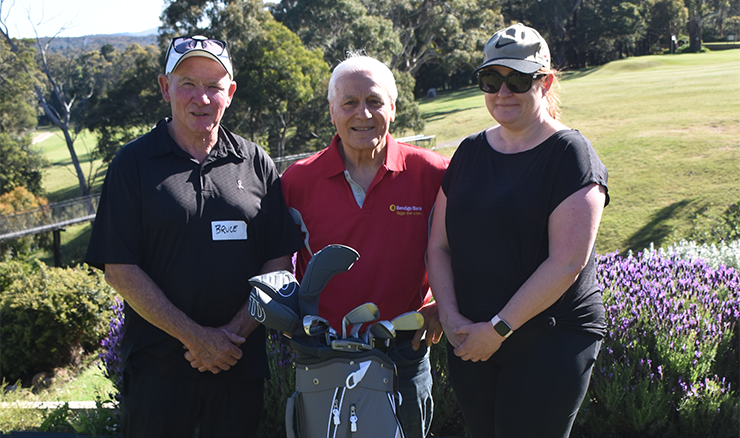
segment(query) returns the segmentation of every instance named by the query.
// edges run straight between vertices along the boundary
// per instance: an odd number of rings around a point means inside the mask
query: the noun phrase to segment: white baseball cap
[[[172,39],[165,60],[165,75],[173,72],[183,60],[195,56],[210,58],[218,62],[226,71],[233,81],[233,68],[228,51],[226,42],[216,39],[211,39],[207,37],[199,35],[193,36],[183,36]]]

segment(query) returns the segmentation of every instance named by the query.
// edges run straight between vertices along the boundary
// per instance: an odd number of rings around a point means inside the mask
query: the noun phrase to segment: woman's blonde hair
[[[552,75],[553,79],[550,87],[545,96],[548,114],[555,120],[559,120],[561,115],[560,102],[559,98],[560,84],[558,76],[560,72],[556,69],[543,67],[537,72]]]

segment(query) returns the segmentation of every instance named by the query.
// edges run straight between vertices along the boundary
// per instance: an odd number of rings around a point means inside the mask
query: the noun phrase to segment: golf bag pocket
[[[371,351],[346,357],[338,357],[311,364],[296,363],[296,391],[289,400],[286,409],[286,429],[289,437],[310,438],[324,437],[331,438],[389,438],[404,437],[397,412],[400,403],[397,386],[397,379],[395,365],[379,351]]]

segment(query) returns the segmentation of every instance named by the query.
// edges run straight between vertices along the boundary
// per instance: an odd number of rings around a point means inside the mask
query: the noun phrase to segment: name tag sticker
[[[247,224],[243,221],[212,221],[212,238],[214,241],[223,240],[247,240]]]

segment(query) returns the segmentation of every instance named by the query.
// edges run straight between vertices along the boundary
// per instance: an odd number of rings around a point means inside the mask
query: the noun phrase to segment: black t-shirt
[[[606,187],[608,174],[589,142],[577,130],[559,131],[537,147],[520,153],[506,154],[495,151],[487,142],[485,132],[472,135],[463,141],[453,157],[441,187],[447,196],[446,229],[450,247],[455,289],[460,313],[477,323],[490,319],[502,309],[514,294],[548,256],[548,219],[555,208],[570,195],[592,183]],[[590,259],[578,279],[557,302],[541,315],[556,317],[557,325],[604,335],[605,329],[603,298],[596,280],[593,249]]]
[[[160,287],[171,302],[196,322],[204,326],[217,327],[228,323],[247,300],[250,289],[248,279],[257,274],[266,261],[292,253],[302,246],[302,241],[288,212],[282,195],[278,173],[268,155],[257,145],[220,128],[218,142],[202,165],[180,148],[168,134],[166,124],[163,120],[152,131],[123,147],[109,166],[86,258],[86,263],[101,269],[107,264],[137,264]],[[127,305],[123,352],[126,364],[163,377],[182,378],[212,378],[212,374],[195,371],[184,358],[182,343],[148,323]],[[215,378],[259,378],[267,376],[264,329],[260,326],[242,346],[245,355],[230,371],[217,374]]]

